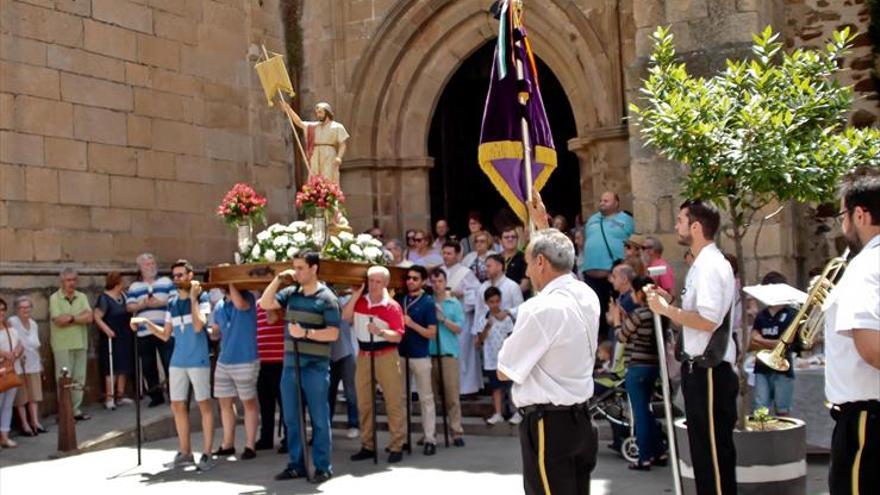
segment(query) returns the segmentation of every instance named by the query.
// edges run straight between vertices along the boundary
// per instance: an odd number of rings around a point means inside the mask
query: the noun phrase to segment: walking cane
[[[370,350],[369,354],[370,360],[371,397],[372,401],[372,426],[373,457],[374,465],[378,463],[377,426],[376,381],[374,347],[374,336],[372,332],[369,332]],[[369,323],[373,325],[374,317],[370,315],[369,319]]]
[[[440,328],[438,327],[437,333],[435,338],[436,342],[439,378],[441,397],[440,396],[441,412],[443,417],[444,437],[445,447],[449,448],[449,435],[448,428],[447,411],[445,393],[445,385],[443,371],[440,337]]]
[[[141,362],[138,351],[138,342],[139,338],[135,332],[134,337],[134,353],[136,362],[135,365],[135,385],[134,389],[135,393],[136,431],[137,455],[137,465],[141,467],[142,461],[142,439],[141,416],[141,408],[140,403],[142,388]]]
[[[302,375],[300,367],[300,357],[298,343],[298,339],[293,339],[294,353],[294,366],[297,385],[297,391],[299,402],[299,413],[298,418],[300,433],[300,443],[303,454],[304,464],[306,471],[306,477],[308,481],[312,481],[312,477],[309,473],[309,464],[310,458],[306,436],[305,403],[302,380]]]
[[[675,437],[674,420],[672,409],[668,370],[666,358],[665,343],[660,315],[653,312],[653,317],[657,346],[657,350],[660,366],[661,383],[663,395],[664,408],[664,412],[667,428],[667,439],[669,451],[670,463],[672,469],[674,489],[676,495],[682,495],[682,483],[680,475]],[[658,277],[666,273],[666,267],[659,266],[649,268],[649,274],[653,277]]]
[[[108,342],[109,375],[110,377],[110,396],[109,400],[113,401],[113,405],[112,409],[115,409],[115,400],[116,396],[115,391],[115,379],[113,365],[114,360],[113,357],[113,339],[109,336],[107,336]]]

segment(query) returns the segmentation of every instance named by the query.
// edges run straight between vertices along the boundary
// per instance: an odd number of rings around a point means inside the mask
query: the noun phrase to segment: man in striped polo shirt
[[[328,400],[330,361],[330,343],[336,340],[339,334],[340,312],[337,297],[329,288],[318,280],[319,254],[312,252],[297,255],[293,260],[293,269],[284,271],[275,277],[261,297],[259,306],[268,311],[286,309],[287,333],[285,343],[284,367],[281,378],[281,394],[285,421],[288,433],[289,462],[286,468],[276,476],[276,481],[308,477],[301,437],[306,431],[300,431],[300,393],[304,396],[313,428],[313,461],[316,474],[309,480],[314,483],[320,483],[332,477],[330,414]],[[299,372],[302,383],[301,392],[295,367],[294,340],[297,344],[299,355]],[[291,278],[298,283],[279,291],[279,287],[285,278]]]
[[[387,289],[390,279],[390,271],[382,266],[372,266],[368,271],[367,294],[364,285],[357,289],[343,310],[343,318],[351,323],[358,340],[359,351],[355,371],[359,417],[361,428],[361,449],[349,458],[354,461],[372,459],[375,453],[373,413],[375,385],[381,386],[389,419],[390,441],[388,463],[394,463],[402,461],[402,449],[405,439],[405,415],[403,404],[402,379],[398,345],[404,334],[404,314],[400,305],[390,297]],[[375,374],[375,383],[371,382]]]
[[[258,307],[257,314],[257,349],[260,366],[257,382],[257,392],[260,409],[261,423],[259,439],[256,444],[256,450],[268,450],[274,447],[275,416],[276,402],[280,407],[279,385],[283,368],[284,346],[284,330],[285,324],[283,318],[275,312],[268,312]],[[285,433],[278,453],[287,453]]]
[[[130,285],[127,293],[126,304],[127,310],[136,317],[145,318],[160,327],[164,326],[166,309],[170,296],[176,293],[176,289],[172,281],[167,277],[158,277],[157,261],[151,253],[143,253],[136,258],[141,277]],[[146,325],[141,325],[137,332],[139,357],[151,400],[147,407],[155,407],[165,402],[158,371],[157,352],[158,352],[166,379],[169,373],[169,366],[174,345],[174,339],[163,341],[151,333]]]

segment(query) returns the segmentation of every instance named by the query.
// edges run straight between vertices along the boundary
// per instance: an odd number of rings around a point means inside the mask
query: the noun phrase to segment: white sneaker
[[[113,399],[108,399],[104,404],[106,409],[109,410],[115,410],[116,405]]]
[[[360,432],[358,428],[349,428],[346,434],[346,438],[351,439],[355,439],[359,437],[360,436]]]
[[[486,419],[487,424],[491,425],[495,425],[503,421],[504,419],[502,415],[498,413],[494,413],[490,418]]]
[[[135,402],[131,399],[126,397],[123,397],[116,400],[116,402],[117,406],[130,405],[134,403]]]
[[[513,425],[517,425],[521,423],[523,419],[521,415],[517,412],[516,412],[509,418],[508,422]]]

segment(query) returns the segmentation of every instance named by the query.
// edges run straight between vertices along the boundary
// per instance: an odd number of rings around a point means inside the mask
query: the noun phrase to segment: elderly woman
[[[490,249],[493,245],[493,237],[486,231],[482,231],[474,235],[474,250],[463,257],[462,264],[473,272],[481,283],[485,281],[488,277],[486,273],[486,261],[489,255],[497,253],[497,251]]]
[[[105,379],[105,408],[114,409],[116,405],[132,404],[132,400],[124,397],[128,376],[133,372],[133,340],[132,333],[129,329],[130,315],[126,308],[126,299],[123,289],[123,278],[119,272],[113,271],[106,276],[105,283],[105,289],[97,299],[93,313],[95,323],[101,334],[98,347],[99,363],[99,368]],[[115,377],[115,396],[110,374],[111,364]],[[112,341],[112,360],[110,351]]]
[[[0,299],[0,361],[5,367],[10,362],[14,362],[15,372],[20,376],[23,372],[19,360],[23,352],[23,348],[13,330],[6,323],[7,304],[4,299]],[[9,438],[14,403],[19,387],[14,387],[0,393],[0,447],[7,448],[15,448],[18,444]]]
[[[37,323],[32,317],[33,303],[30,297],[25,295],[15,299],[14,304],[15,315],[9,318],[8,323],[15,333],[23,348],[21,363],[23,370],[23,385],[19,390],[16,396],[15,405],[23,434],[30,436],[47,432],[40,422],[39,411],[39,403],[43,400],[42,389],[42,376],[43,368],[40,355],[40,343]]]

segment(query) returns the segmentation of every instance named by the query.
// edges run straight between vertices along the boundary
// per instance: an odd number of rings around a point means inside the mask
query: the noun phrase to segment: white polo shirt
[[[504,342],[498,356],[498,369],[513,381],[512,400],[517,407],[539,404],[570,405],[582,403],[593,395],[593,371],[598,335],[600,306],[598,298],[593,290],[569,273],[555,278],[537,295],[522,304],[519,309],[513,333]]]
[[[735,279],[730,264],[714,243],[710,243],[700,251],[687,274],[682,295],[682,310],[690,312],[697,312],[702,317],[720,326],[734,301],[735,290]],[[691,356],[703,355],[713,333],[684,326],[684,352]],[[737,355],[732,331],[724,357],[724,361],[734,364]]]
[[[880,332],[880,234],[868,242],[857,256],[849,262],[840,281],[831,293],[823,306],[825,313],[825,327],[824,331],[826,362],[825,373],[825,393],[828,401],[835,404],[868,400],[880,400],[880,371],[863,360],[856,349],[852,334],[852,329],[864,329]]]

